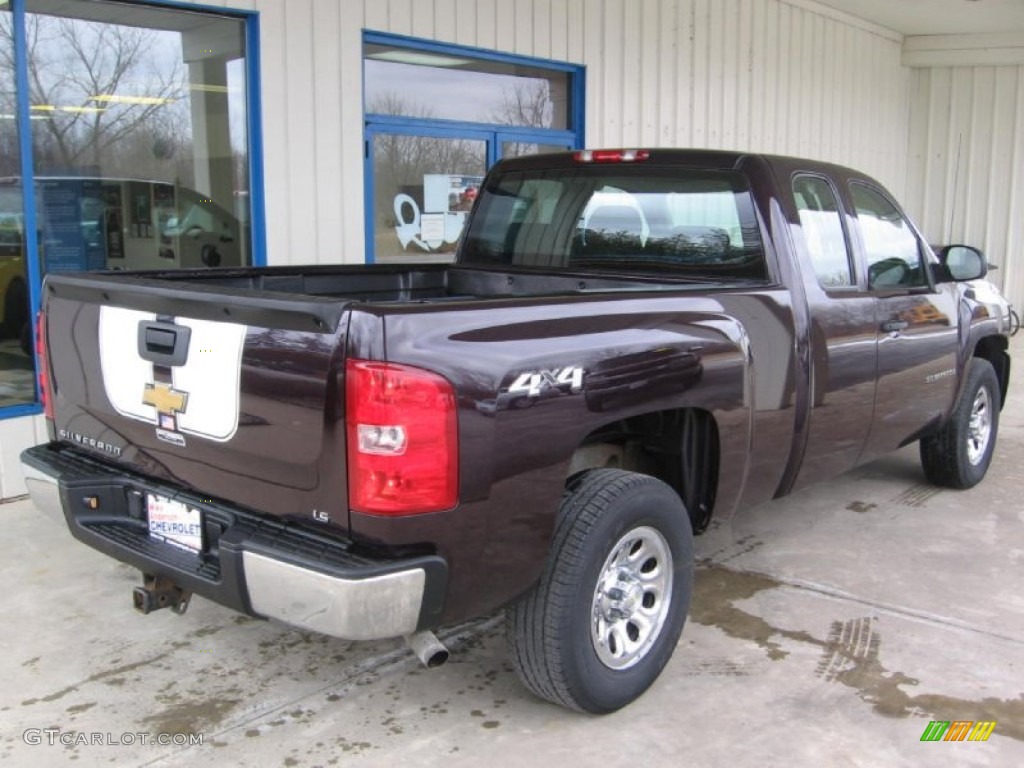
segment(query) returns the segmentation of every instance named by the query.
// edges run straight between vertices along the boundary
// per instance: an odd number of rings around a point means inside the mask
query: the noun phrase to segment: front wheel
[[[947,423],[940,432],[920,442],[921,462],[928,480],[937,485],[960,489],[971,488],[984,478],[992,458],[997,437],[1001,402],[998,378],[991,363],[981,358],[972,358],[967,371],[967,380],[959,400]]]
[[[538,585],[508,610],[508,639],[519,676],[527,688],[540,697],[574,710],[601,714],[617,710],[639,697],[656,679],[674,651],[688,611],[693,579],[693,545],[690,521],[679,495],[663,482],[647,475],[601,468],[583,474],[569,484],[559,512],[551,553]]]

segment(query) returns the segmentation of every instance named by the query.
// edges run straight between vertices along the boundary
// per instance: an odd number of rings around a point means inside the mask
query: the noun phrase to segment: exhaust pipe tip
[[[425,667],[432,669],[437,668],[445,664],[450,657],[450,653],[444,644],[429,629],[404,636],[405,642]]]

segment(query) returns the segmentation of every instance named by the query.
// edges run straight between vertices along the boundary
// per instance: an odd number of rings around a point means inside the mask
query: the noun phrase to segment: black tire
[[[1001,394],[998,379],[993,366],[983,358],[972,358],[968,366],[966,383],[958,402],[945,426],[936,435],[920,440],[920,456],[925,475],[930,482],[940,486],[958,489],[967,489],[979,483],[984,477],[991,462],[998,433]],[[988,425],[983,444],[980,437],[984,423]]]
[[[598,714],[612,712],[634,701],[654,682],[675,650],[689,607],[694,569],[692,532],[689,517],[676,491],[654,477],[612,469],[598,469],[579,475],[570,482],[560,508],[548,561],[538,584],[507,611],[508,642],[521,681],[535,695],[574,710]],[[598,592],[599,574],[619,574],[615,583]],[[632,551],[632,565],[612,558]],[[599,614],[605,618],[599,624],[593,617]],[[657,618],[643,629],[653,613]]]

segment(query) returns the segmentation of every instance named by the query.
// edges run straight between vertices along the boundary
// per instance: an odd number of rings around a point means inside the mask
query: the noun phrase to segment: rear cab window
[[[565,270],[591,270],[715,280],[742,279],[767,280],[768,272],[753,201],[746,179],[739,173],[646,165],[638,166],[588,166],[530,171],[511,170],[493,176],[486,182],[465,238],[460,263]]]

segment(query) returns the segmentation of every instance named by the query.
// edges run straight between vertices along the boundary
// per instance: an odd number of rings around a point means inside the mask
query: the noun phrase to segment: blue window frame
[[[225,8],[172,0],[142,0],[139,5],[159,9],[180,10],[242,21],[244,38],[244,61],[238,69],[244,72],[245,114],[244,121],[247,144],[247,157],[244,166],[248,182],[248,205],[237,208],[247,214],[248,262],[256,266],[266,265],[266,236],[262,129],[260,91],[260,36],[258,12]],[[27,42],[27,15],[33,13],[32,0],[13,0],[9,3],[14,52],[14,75],[16,95],[16,119],[20,160],[20,189],[35,190],[39,180],[33,150],[32,119],[38,116],[30,102],[30,55]],[[30,315],[34,318],[40,308],[43,271],[38,240],[32,233],[40,232],[41,218],[36,194],[22,194],[22,230],[24,234],[23,249]],[[40,413],[38,383],[35,382],[34,402],[16,405],[0,405],[0,419]],[[153,183],[153,200],[157,197],[157,183]],[[31,322],[34,347],[35,325]],[[182,200],[175,204],[182,207],[187,204]],[[84,7],[89,0],[81,0]]]
[[[485,171],[505,155],[584,147],[585,69],[579,65],[364,30],[364,151],[366,262],[410,259],[448,260],[465,217],[464,209]],[[401,80],[419,74],[432,86],[417,90]],[[513,109],[487,102],[490,95],[506,92]],[[391,75],[395,90],[391,91],[385,75]],[[534,96],[537,103],[518,103]]]

